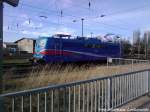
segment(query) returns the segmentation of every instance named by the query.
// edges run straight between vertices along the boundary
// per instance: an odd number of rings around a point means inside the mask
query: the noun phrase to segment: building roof
[[[12,42],[3,42],[3,44],[10,45],[18,45],[16,43]]]
[[[18,40],[13,43],[18,43],[20,41],[26,39],[35,41],[34,40],[36,39],[32,38],[22,38]]]

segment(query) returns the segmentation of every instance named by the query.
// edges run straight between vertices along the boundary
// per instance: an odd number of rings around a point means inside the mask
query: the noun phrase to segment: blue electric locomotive
[[[106,60],[107,57],[111,57],[116,58],[120,57],[120,52],[121,50],[120,45],[118,42],[114,43],[110,42],[103,42],[99,39],[93,38],[85,38],[81,37],[73,38],[72,39],[70,35],[54,35],[56,36],[48,37],[39,37],[36,41],[35,49],[34,58],[36,61],[48,63],[55,62],[76,62],[87,61]]]

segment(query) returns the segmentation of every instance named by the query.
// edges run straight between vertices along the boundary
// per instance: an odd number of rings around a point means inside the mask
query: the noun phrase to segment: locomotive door
[[[62,44],[61,39],[57,40],[55,42],[54,48],[55,46],[55,53],[54,51],[55,56],[62,56]]]

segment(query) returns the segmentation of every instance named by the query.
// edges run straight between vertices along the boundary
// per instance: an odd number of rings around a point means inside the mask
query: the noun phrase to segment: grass
[[[23,90],[28,89],[41,87],[51,85],[65,83],[76,81],[89,79],[93,78],[100,77],[108,76],[120,73],[123,73],[131,71],[131,68],[133,67],[134,70],[140,70],[146,68],[150,68],[150,66],[149,65],[141,64],[137,64],[133,66],[131,66],[129,63],[128,65],[114,66],[109,67],[105,66],[93,66],[87,67],[87,65],[79,66],[70,65],[63,67],[60,65],[50,66],[50,65],[43,67],[39,67],[38,69],[34,70],[27,74],[26,73],[27,77],[19,79],[12,79],[11,76],[14,75],[11,71],[8,71],[4,76],[4,90],[5,92],[9,92]]]

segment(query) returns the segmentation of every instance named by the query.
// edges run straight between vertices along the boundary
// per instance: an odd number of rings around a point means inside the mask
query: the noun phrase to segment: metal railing
[[[75,82],[66,84],[50,86],[41,88],[12,93],[5,94],[0,96],[0,112],[54,112],[104,112],[109,111],[118,107],[141,96],[149,93],[150,91],[150,69],[145,69],[147,70],[144,70],[133,72],[116,75],[107,77],[99,78],[88,80]]]
[[[146,69],[150,69],[150,60],[146,60],[132,59],[117,58],[107,58],[107,67],[108,69],[112,69],[116,71],[115,73],[117,74],[122,73],[130,72]]]

